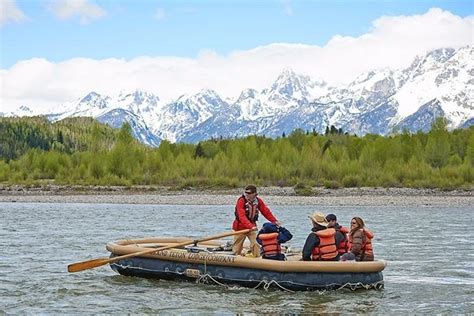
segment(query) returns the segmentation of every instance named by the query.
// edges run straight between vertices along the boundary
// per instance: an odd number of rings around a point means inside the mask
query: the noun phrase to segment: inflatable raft
[[[287,261],[278,261],[252,257],[236,256],[222,246],[223,241],[208,241],[190,246],[179,248],[173,248],[137,257],[126,258],[110,264],[112,269],[122,275],[171,280],[191,280],[197,282],[244,286],[254,288],[277,288],[294,291],[337,289],[347,287],[353,289],[363,288],[367,289],[376,288],[383,288],[383,278],[382,271],[386,265],[385,261],[361,262],[331,262],[299,261],[302,253],[287,253]],[[123,240],[108,243],[106,247],[111,253],[111,257],[129,254],[151,248],[157,248],[185,242],[192,240],[187,238],[149,238],[145,239]]]

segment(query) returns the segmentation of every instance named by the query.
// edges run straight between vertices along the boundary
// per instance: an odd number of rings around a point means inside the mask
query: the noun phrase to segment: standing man
[[[274,216],[270,210],[261,199],[257,195],[257,189],[255,185],[247,185],[245,188],[244,194],[237,199],[235,210],[235,219],[231,228],[235,231],[246,229],[257,229],[257,221],[260,212],[269,221],[279,226],[281,224]],[[246,236],[250,242],[250,251],[254,257],[260,257],[260,248],[256,241],[257,231],[254,230],[244,235],[235,235],[234,238],[233,252],[237,255],[242,255],[242,249]]]

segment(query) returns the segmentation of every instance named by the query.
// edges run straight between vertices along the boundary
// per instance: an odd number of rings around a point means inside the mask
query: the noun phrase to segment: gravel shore
[[[0,202],[53,203],[99,203],[152,204],[195,205],[231,205],[235,203],[237,197],[242,194],[242,189],[221,189],[217,190],[205,189],[172,190],[166,187],[146,186],[138,186],[129,188],[119,187],[57,186],[53,184],[39,187],[11,186],[0,186]],[[297,196],[293,187],[261,187],[258,194],[270,205],[307,205],[330,206],[405,206],[474,207],[474,197],[473,190],[462,190],[444,191],[433,189],[385,188],[347,188],[334,190],[314,187],[311,196]]]

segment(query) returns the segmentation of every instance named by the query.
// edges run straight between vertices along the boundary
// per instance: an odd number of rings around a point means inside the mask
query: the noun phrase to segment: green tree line
[[[162,142],[158,148],[151,148],[136,141],[131,135],[129,124],[124,124],[120,130],[114,130],[91,119],[71,119],[54,123],[41,118],[2,119],[0,123],[1,147],[0,182],[8,184],[30,184],[48,182],[59,184],[104,185],[164,185],[178,188],[191,187],[237,187],[249,183],[268,186],[295,186],[303,191],[316,185],[330,188],[349,187],[405,187],[450,189],[459,188],[472,189],[474,177],[474,127],[448,132],[444,119],[437,119],[429,133],[402,133],[385,137],[371,134],[361,137],[345,134],[340,130],[329,131],[324,135],[297,129],[287,136],[275,139],[259,136],[252,136],[236,139],[215,139],[193,144]]]
[[[7,161],[18,158],[31,149],[37,149],[45,151],[51,150],[71,154],[77,151],[84,151],[102,148],[107,150],[113,145],[119,132],[106,125],[102,124],[91,118],[84,117],[68,118],[51,124],[45,116],[38,116],[36,117],[24,117],[0,118],[0,157]]]

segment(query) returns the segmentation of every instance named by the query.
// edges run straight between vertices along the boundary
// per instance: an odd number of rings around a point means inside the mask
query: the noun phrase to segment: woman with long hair
[[[363,220],[359,217],[352,217],[350,228],[351,227],[350,231],[348,235],[349,243],[349,252],[341,257],[342,261],[348,260],[365,261],[374,261],[374,256],[373,249],[371,240],[373,239],[374,235],[371,231],[366,228]]]

